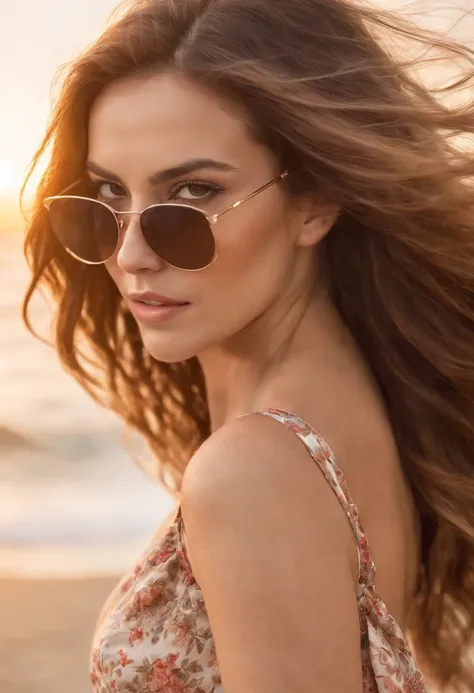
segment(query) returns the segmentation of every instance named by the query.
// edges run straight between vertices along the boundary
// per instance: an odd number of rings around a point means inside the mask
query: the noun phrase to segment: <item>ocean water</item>
[[[173,498],[135,464],[123,441],[123,427],[115,416],[97,406],[61,368],[53,349],[35,340],[21,323],[20,306],[28,278],[28,271],[21,252],[22,232],[0,234],[0,575],[54,576],[113,573],[126,569],[146,544],[157,527],[173,508]],[[37,301],[33,313],[35,322],[47,326],[48,311],[43,301]]]

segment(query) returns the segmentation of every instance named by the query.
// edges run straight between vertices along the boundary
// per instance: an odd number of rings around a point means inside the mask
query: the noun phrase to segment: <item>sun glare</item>
[[[14,191],[15,186],[15,175],[13,167],[9,163],[5,161],[0,161],[0,193],[5,193]]]

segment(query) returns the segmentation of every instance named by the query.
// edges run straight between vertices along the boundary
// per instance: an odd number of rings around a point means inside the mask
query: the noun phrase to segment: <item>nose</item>
[[[119,216],[119,222],[120,236],[119,249],[116,256],[116,261],[119,268],[123,271],[129,274],[135,274],[142,271],[159,271],[164,265],[163,261],[152,249],[146,241],[143,235],[138,214]]]

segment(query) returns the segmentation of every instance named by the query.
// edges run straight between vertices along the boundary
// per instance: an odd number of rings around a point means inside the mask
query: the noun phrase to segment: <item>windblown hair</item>
[[[24,248],[33,273],[23,309],[28,326],[28,303],[37,288],[46,288],[56,301],[56,346],[63,364],[97,401],[119,413],[125,422],[145,436],[161,464],[162,479],[170,471],[177,491],[189,457],[211,432],[203,373],[196,358],[170,365],[153,360],[144,350],[137,327],[103,266],[84,266],[66,253],[54,235],[41,202],[83,176],[87,153],[89,110],[100,92],[114,81],[163,69],[174,71],[243,108],[254,136],[278,157],[282,169],[297,167],[286,183],[289,195],[318,190],[341,207],[341,216],[320,246],[333,302],[360,345],[382,389],[402,460],[422,521],[421,581],[408,628],[419,660],[430,678],[457,691],[474,689],[474,672],[468,656],[474,624],[474,339],[474,151],[465,145],[474,128],[474,105],[459,97],[474,78],[474,54],[468,48],[379,9],[346,0],[143,0],[124,6],[106,31],[68,70],[49,128],[30,170],[50,150],[50,162],[38,188]],[[434,55],[464,64],[464,74],[438,90],[427,88],[416,71],[422,58],[402,59],[394,47],[404,42],[424,51],[424,61],[436,65]]]

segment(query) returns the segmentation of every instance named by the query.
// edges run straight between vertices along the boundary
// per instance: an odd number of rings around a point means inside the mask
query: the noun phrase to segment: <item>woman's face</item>
[[[192,205],[210,214],[221,212],[282,173],[269,151],[252,138],[241,116],[224,102],[181,78],[166,73],[138,79],[130,79],[109,87],[96,102],[90,116],[88,164],[90,178],[98,188],[98,198],[118,209],[140,211],[153,204],[172,201]],[[138,215],[131,217],[115,255],[105,266],[137,321],[145,347],[155,359],[166,362],[182,361],[220,344],[225,344],[259,317],[286,292],[297,269],[296,255],[303,250],[298,241],[303,224],[302,210],[291,201],[281,183],[277,183],[244,204],[222,216],[213,227],[217,251],[216,261],[201,271],[189,272],[167,265],[147,244],[141,232]],[[202,159],[217,161],[157,184],[149,181],[152,175]],[[187,305],[166,311],[135,300],[133,296],[152,293]]]

